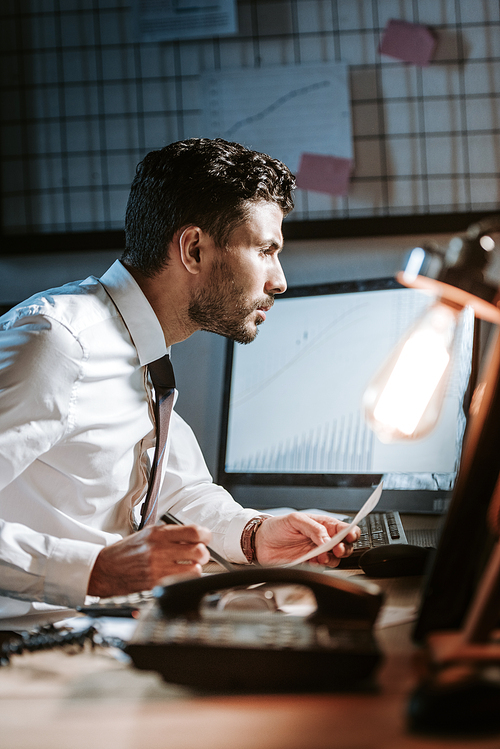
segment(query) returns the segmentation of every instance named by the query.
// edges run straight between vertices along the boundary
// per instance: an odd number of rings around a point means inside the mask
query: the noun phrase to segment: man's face
[[[189,307],[189,318],[201,329],[230,338],[240,343],[248,343],[254,340],[257,334],[257,326],[265,321],[267,312],[274,303],[274,296],[285,291],[286,281],[279,259],[283,241],[281,229],[283,214],[278,205],[262,201],[251,205],[247,221],[235,229],[230,236],[227,249],[214,248],[214,259],[209,280],[206,286],[194,294]]]

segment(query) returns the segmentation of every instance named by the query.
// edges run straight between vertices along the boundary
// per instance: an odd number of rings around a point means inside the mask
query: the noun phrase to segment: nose
[[[273,294],[283,294],[287,287],[286,278],[279,260],[276,256],[272,271],[267,282],[266,281],[265,289],[266,293]]]

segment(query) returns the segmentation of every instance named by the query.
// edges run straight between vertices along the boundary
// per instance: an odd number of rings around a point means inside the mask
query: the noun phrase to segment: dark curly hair
[[[295,178],[283,163],[264,154],[250,150],[239,144],[218,139],[192,139],[173,143],[159,150],[150,152],[138,165],[128,200],[125,222],[126,248],[121,259],[147,276],[152,277],[168,263],[168,247],[176,231],[184,226],[196,225],[209,234],[219,247],[225,246],[232,231],[246,219],[249,204],[262,200],[276,203],[286,216],[293,208],[292,192],[295,186]]]

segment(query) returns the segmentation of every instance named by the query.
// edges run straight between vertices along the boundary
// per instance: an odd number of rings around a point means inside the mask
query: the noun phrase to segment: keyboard
[[[359,541],[354,546],[354,551],[359,555],[371,547],[397,543],[404,544],[408,543],[399,512],[393,511],[391,512],[372,512],[359,523],[361,534]]]
[[[432,529],[405,532],[399,511],[386,511],[384,512],[372,512],[358,524],[361,531],[360,539],[355,543],[351,556],[341,560],[340,567],[357,567],[359,558],[364,552],[373,547],[391,544],[413,544],[426,547],[435,547],[437,543],[437,532]],[[350,518],[345,522],[351,522]]]

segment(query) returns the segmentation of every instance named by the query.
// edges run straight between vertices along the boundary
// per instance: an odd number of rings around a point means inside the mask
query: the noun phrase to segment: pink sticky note
[[[426,26],[396,19],[390,19],[386,26],[379,47],[379,52],[405,62],[412,63],[422,67],[428,65],[436,45],[436,39],[430,29]]]
[[[298,188],[339,196],[346,194],[348,190],[350,175],[353,163],[352,159],[308,153],[302,153],[296,180]]]

